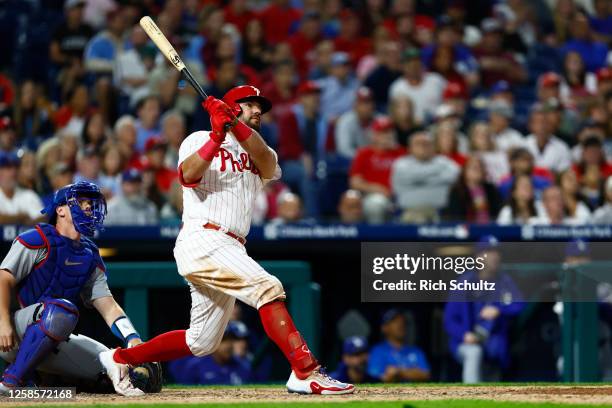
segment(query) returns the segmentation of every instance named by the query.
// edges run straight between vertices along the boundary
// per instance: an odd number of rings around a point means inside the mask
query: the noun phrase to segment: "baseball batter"
[[[0,266],[0,358],[11,363],[3,373],[0,394],[8,393],[11,387],[32,385],[35,370],[86,383],[98,382],[105,370],[99,359],[99,353],[109,350],[106,346],[86,336],[72,334],[80,315],[76,306],[80,297],[85,304],[95,307],[117,337],[129,346],[141,343],[140,337],[123,311],[113,298],[107,283],[104,263],[95,244],[89,238],[102,226],[106,212],[106,202],[98,187],[94,183],[80,182],[65,187],[57,191],[52,202],[43,212],[49,214],[51,224],[41,224],[17,237]],[[142,391],[134,387],[126,370],[123,375],[111,377],[115,390],[122,395],[142,395]],[[21,308],[11,316],[9,311],[13,290]],[[141,379],[135,378],[139,372],[132,370],[132,380],[137,383]],[[161,371],[159,374],[159,388],[161,388]]]
[[[183,226],[175,244],[174,253],[179,273],[189,282],[192,300],[190,328],[165,333],[135,347],[102,352],[100,358],[109,373],[124,372],[126,366],[151,361],[165,361],[191,355],[202,356],[212,353],[220,343],[236,298],[257,309],[266,333],[284,353],[292,369],[287,385],[288,391],[306,394],[345,394],[354,392],[354,386],[334,380],[322,372],[318,363],[295,326],[285,306],[285,292],[279,280],[268,273],[247,254],[244,245],[250,226],[252,208],[256,197],[266,183],[280,177],[277,155],[264,141],[258,132],[262,115],[271,110],[271,103],[254,86],[239,86],[230,91],[220,100],[210,96],[202,105],[210,113],[212,130],[194,132],[183,141],[179,153],[179,172],[184,198]]]

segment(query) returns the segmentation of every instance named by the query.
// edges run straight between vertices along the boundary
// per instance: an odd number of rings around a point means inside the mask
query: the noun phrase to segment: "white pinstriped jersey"
[[[262,181],[258,171],[249,156],[232,134],[228,133],[219,153],[218,152],[196,187],[183,187],[183,230],[198,228],[208,222],[216,224],[244,238],[250,230],[252,209],[256,198],[268,180]],[[209,131],[198,131],[189,135],[182,143],[179,150],[179,165],[188,157],[195,152],[209,140]],[[281,173],[278,163],[272,180],[280,179]]]

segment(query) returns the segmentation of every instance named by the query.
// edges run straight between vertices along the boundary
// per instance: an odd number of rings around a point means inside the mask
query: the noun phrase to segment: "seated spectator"
[[[507,51],[503,46],[503,27],[500,21],[494,18],[486,18],[481,22],[482,38],[481,43],[474,50],[474,54],[478,61],[480,69],[482,85],[488,88],[500,80],[508,81],[510,83],[520,83],[527,80],[527,73],[522,65],[511,52]]]
[[[183,209],[183,200],[182,187],[179,181],[174,180],[169,190],[167,202],[163,206],[160,212],[160,222],[167,224],[178,224],[181,222]]]
[[[449,337],[449,347],[452,354],[463,367],[462,381],[469,384],[478,383],[488,379],[483,375],[485,361],[503,370],[508,368],[510,362],[509,327],[509,320],[520,314],[524,307],[519,290],[511,278],[500,270],[501,262],[497,238],[485,235],[476,246],[475,256],[484,258],[484,268],[479,271],[470,271],[461,275],[460,281],[477,283],[481,280],[495,283],[495,291],[481,292],[477,299],[473,299],[473,292],[456,290],[450,293],[444,312],[444,326]]]
[[[603,149],[603,144],[598,136],[589,136],[581,142],[582,150],[581,159],[578,163],[574,163],[572,168],[576,175],[581,186],[581,191],[587,204],[592,211],[601,205],[604,199],[603,194],[603,186],[605,181],[612,173],[612,166],[606,159]]]
[[[142,174],[136,169],[126,170],[122,175],[121,194],[114,197],[108,202],[108,214],[105,220],[105,225],[135,225],[139,226],[154,225],[158,224],[158,212],[154,203],[147,199],[142,190]]]
[[[135,124],[137,132],[136,139],[136,150],[141,153],[144,152],[146,142],[151,138],[159,135],[160,131],[158,122],[161,108],[159,98],[154,95],[148,95],[139,100],[136,109],[138,118]]]
[[[302,220],[302,203],[300,197],[290,192],[286,192],[279,195],[277,199],[277,217],[271,222],[282,224],[298,222]]]
[[[593,0],[594,15],[589,17],[589,24],[592,30],[594,37],[601,42],[610,44],[612,40],[612,10],[609,1],[605,0]]]
[[[391,309],[384,313],[381,324],[381,333],[385,340],[371,347],[367,369],[369,375],[384,383],[405,382],[418,382],[430,380],[430,367],[424,352],[418,347],[406,344],[407,330],[406,317],[399,309]]]
[[[341,360],[331,376],[339,381],[355,384],[366,383],[374,383],[379,380],[369,375],[367,371],[369,355],[368,352],[368,343],[366,338],[361,336],[352,336],[345,339],[343,343]]]
[[[164,161],[165,166],[171,169],[176,169],[178,165],[178,152],[181,144],[185,138],[186,134],[186,126],[184,117],[179,111],[168,111],[161,118],[161,138],[167,143]]]
[[[295,60],[298,73],[302,78],[306,77],[308,70],[308,58],[315,48],[317,44],[321,39],[321,14],[317,11],[312,11],[304,14],[298,30],[289,36],[288,42],[292,50],[293,58]]]
[[[16,101],[12,110],[12,116],[14,120],[14,128],[22,146],[33,150],[37,148],[41,143],[52,135],[53,131],[53,126],[51,120],[52,110],[53,112],[52,104],[43,96],[39,86],[33,80],[26,80],[20,86]]]
[[[581,55],[586,67],[587,71],[592,72],[606,65],[606,61],[608,56],[608,47],[604,44],[594,39],[593,34],[589,26],[588,16],[583,11],[578,11],[573,15],[570,27],[571,39],[565,43],[561,50],[565,54],[574,51]]]
[[[272,49],[266,42],[264,35],[264,29],[260,20],[256,19],[250,19],[244,28],[243,44],[242,49],[242,62],[246,65],[258,72],[264,72],[270,65],[272,58]],[[234,3],[244,3],[241,1],[234,1]]]
[[[245,364],[243,360],[236,358],[233,354],[233,345],[235,340],[235,336],[228,325],[221,341],[213,353],[202,357],[198,357],[192,356],[172,361],[169,365],[169,371],[176,383],[189,385],[193,384],[206,385],[239,385],[246,384],[252,381],[253,374],[249,365]]]
[[[254,357],[252,353],[250,352],[248,339],[250,334],[248,327],[241,321],[237,320],[230,320],[227,329],[234,337],[233,348],[233,356],[247,366],[250,367]]]
[[[596,75],[597,81],[597,89],[596,94],[602,101],[605,97],[605,95],[612,91],[612,65],[607,67],[601,68],[597,71]]]
[[[508,202],[500,211],[496,221],[500,225],[520,225],[527,224],[532,219],[540,217],[543,211],[540,205],[536,205],[533,182],[533,178],[526,174],[519,174],[514,177],[510,187]]]
[[[356,190],[351,189],[344,192],[339,200],[338,211],[340,218],[340,222],[346,224],[351,224],[360,223],[364,221],[363,212],[362,194]]]
[[[522,134],[515,129],[511,127],[511,120],[514,116],[514,112],[511,105],[507,102],[502,100],[495,100],[497,101],[492,101],[488,108],[489,116],[489,123],[491,130],[493,139],[497,149],[505,152],[509,152],[513,149],[525,146],[525,140]]]
[[[99,178],[100,182],[99,186],[108,202],[112,197],[121,193],[121,177],[124,166],[124,159],[120,152],[119,147],[115,144],[107,144],[102,151],[102,155],[101,174]]]
[[[155,181],[160,192],[167,193],[173,181],[177,179],[178,175],[177,170],[166,167],[164,162],[167,148],[167,142],[159,137],[152,137],[147,142],[145,146],[145,156],[143,159],[143,168],[154,171],[155,177]]]
[[[532,218],[529,222],[529,224],[534,225],[584,225],[584,220],[577,218],[568,217],[565,211],[565,207],[563,194],[561,190],[558,186],[553,185],[545,189],[542,194],[541,202],[535,204],[543,209],[538,217]]]
[[[393,164],[397,159],[405,154],[405,149],[397,145],[391,120],[385,116],[380,116],[373,121],[370,133],[371,140],[370,145],[359,149],[351,165],[349,183],[351,188],[364,194],[363,203],[364,217],[368,223],[379,224],[384,223],[390,214],[392,208],[390,175]]]
[[[563,81],[560,88],[560,96],[563,103],[575,109],[579,109],[595,95],[596,91],[596,75],[592,72],[587,72],[582,56],[576,51],[569,51],[564,55],[563,72]]]
[[[448,82],[443,94],[443,101],[445,105],[449,105],[454,113],[460,118],[464,118],[467,110],[469,101],[469,97],[468,92],[464,84],[453,82]]]
[[[371,89],[364,87],[360,87],[357,92],[357,96],[352,110],[341,115],[335,126],[335,133],[336,149],[337,153],[347,158],[352,159],[355,155],[358,149],[363,147],[369,144],[368,130],[374,117],[375,112]]]
[[[36,156],[34,152],[27,150],[20,150],[18,156],[20,156],[20,162],[17,175],[18,186],[24,189],[36,191],[38,188],[39,181],[37,171],[38,168],[36,160]]]
[[[265,31],[265,36],[268,43],[275,44],[285,40],[289,33],[291,28],[300,20],[301,16],[300,10],[294,8],[285,0],[275,0],[259,13],[258,18],[261,21]]]
[[[353,72],[348,54],[341,52],[335,52],[332,56],[331,63],[330,74],[318,81],[321,91],[321,110],[332,120],[334,120],[344,113],[350,111],[354,103],[359,83]]]
[[[334,44],[337,51],[349,53],[350,61],[355,64],[371,52],[373,47],[371,39],[360,34],[363,32],[358,14],[351,10],[346,8],[339,13],[339,33],[334,39]]]
[[[436,153],[444,156],[455,162],[459,167],[463,167],[467,159],[465,155],[460,152],[460,145],[461,141],[465,141],[465,136],[458,134],[460,133],[454,121],[445,119],[451,117],[452,113],[447,111],[448,112],[438,112],[441,120],[433,126],[434,141]],[[453,109],[448,105],[441,105],[438,110],[447,109]]]
[[[513,150],[510,156],[510,174],[503,178],[499,186],[499,189],[503,199],[508,199],[510,195],[510,191],[514,182],[514,179],[520,175],[526,175],[530,177],[537,198],[545,188],[551,185],[553,178],[552,174],[548,170],[534,166],[534,160],[532,155],[527,149],[521,148]]]
[[[75,175],[75,182],[84,181],[92,182],[97,185],[101,184],[100,178],[101,166],[101,160],[99,152],[92,148],[87,148],[78,152],[76,160],[77,162],[77,172]]]
[[[9,153],[17,153],[17,137],[12,119],[8,116],[0,117],[0,154]]]
[[[553,172],[559,173],[570,167],[571,163],[571,154],[567,144],[551,133],[550,124],[547,120],[544,106],[537,104],[532,107],[530,115],[529,126],[531,134],[527,136],[525,146],[534,157],[536,166],[545,168]]]
[[[424,223],[438,220],[438,211],[446,206],[449,188],[457,179],[459,172],[459,167],[451,160],[443,156],[435,154],[433,142],[431,136],[424,132],[417,132],[410,138],[410,155],[397,159],[391,169],[391,182],[392,190],[397,199],[398,206],[402,211],[402,221],[409,223]]]
[[[18,187],[17,182],[17,173],[19,165],[19,159],[16,154],[8,153],[0,153],[0,224],[10,224],[33,225],[45,219],[40,212],[43,207],[40,199],[34,191]]]
[[[139,152],[136,149],[137,134],[136,121],[131,115],[124,115],[118,119],[114,126],[115,139],[120,152],[123,157],[126,158],[126,168],[140,168],[142,164]]]
[[[113,80],[115,85],[128,100],[129,105],[135,105],[139,96],[148,92],[149,80],[149,76],[155,65],[155,59],[157,52],[155,46],[151,44],[147,35],[140,25],[137,25],[132,28],[129,36],[130,44],[130,48],[118,51],[113,71]]]
[[[442,95],[447,83],[439,74],[426,72],[421,59],[420,49],[415,48],[409,48],[402,53],[402,69],[403,75],[393,82],[389,90],[389,97],[393,99],[399,96],[407,96],[412,100],[414,107],[414,117],[417,122],[422,123],[430,116],[432,116],[436,107],[442,102]]]
[[[550,129],[550,133],[555,135],[569,146],[574,146],[577,142],[576,135],[577,125],[579,122],[579,117],[576,111],[565,108],[558,98],[550,98],[542,104],[544,113]]]
[[[108,135],[102,114],[98,111],[91,114],[85,121],[80,137],[80,143],[85,149],[90,147],[96,150],[101,150],[102,146],[108,139]]]
[[[313,52],[313,56],[309,68],[307,78],[311,80],[319,80],[330,75],[332,57],[335,51],[333,40],[321,40],[316,46]],[[277,52],[282,51],[282,46],[277,46]]]
[[[80,135],[83,129],[84,124],[88,114],[91,113],[89,92],[85,84],[76,84],[74,87],[69,89],[63,98],[64,104],[53,114],[53,121],[56,129],[68,128],[70,132],[75,134]]]
[[[282,115],[285,111],[290,109],[292,104],[296,102],[296,73],[294,65],[290,59],[276,64],[273,69],[272,80],[264,84],[262,88],[262,94],[266,96],[272,103],[272,108],[271,112],[274,117]]]
[[[538,77],[537,84],[537,97],[539,102],[543,103],[547,101],[552,98],[559,99],[566,103],[567,101],[565,97],[569,95],[562,95],[562,87],[563,78],[557,73],[553,71],[549,71],[542,74]]]
[[[399,144],[404,147],[408,147],[410,136],[418,129],[418,123],[415,122],[414,115],[414,106],[411,99],[409,97],[400,95],[391,99],[389,105],[389,113],[395,127],[396,137]]]
[[[46,207],[53,202],[55,193],[56,191],[65,186],[73,183],[74,174],[70,167],[64,163],[56,163],[50,170],[48,176],[50,182],[51,192],[43,197],[42,198],[43,205],[46,209]]]
[[[508,155],[503,151],[499,149],[495,146],[489,125],[485,122],[473,122],[469,129],[470,151],[480,157],[485,167],[487,181],[496,185],[500,183],[503,178],[509,173]]]
[[[470,156],[467,160],[463,169],[456,183],[451,187],[448,200],[449,204],[445,211],[446,218],[452,221],[457,221],[474,223],[479,224],[486,224],[495,220],[499,211],[501,206],[501,202],[497,188],[486,180],[486,171],[482,160],[477,156]]]
[[[567,217],[572,220],[572,223],[579,224],[585,224],[589,222],[591,216],[591,212],[584,198],[581,193],[577,177],[573,170],[569,169],[560,174],[558,183],[560,187],[562,195],[564,207],[564,211]]]
[[[612,224],[612,176],[607,178],[605,185],[605,203],[599,208],[594,211],[592,218],[592,224]]]
[[[372,90],[377,111],[382,112],[387,111],[387,104],[389,100],[389,90],[392,84],[401,74],[400,51],[399,43],[392,41],[387,41],[382,47],[377,67],[368,75],[364,82],[365,86]]]

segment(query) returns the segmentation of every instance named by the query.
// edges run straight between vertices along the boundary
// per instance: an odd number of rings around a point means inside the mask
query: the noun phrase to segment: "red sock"
[[[125,349],[119,348],[114,354],[114,361],[123,364],[140,364],[146,362],[159,362],[172,360],[192,355],[192,354],[186,342],[186,330],[177,330],[162,334],[150,340],[132,348]]]
[[[292,319],[287,310],[284,302],[280,301],[276,301],[267,304],[259,308],[259,314],[265,331],[268,336],[281,350],[289,362],[299,379],[305,379],[319,364],[308,348],[300,333],[296,329]]]

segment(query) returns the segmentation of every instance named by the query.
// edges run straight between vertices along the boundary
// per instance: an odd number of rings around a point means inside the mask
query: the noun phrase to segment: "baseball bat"
[[[140,19],[140,25],[154,43],[163,54],[184,77],[205,101],[208,96],[201,86],[195,79],[189,70],[185,65],[179,55],[159,28],[149,16],[145,16]]]

